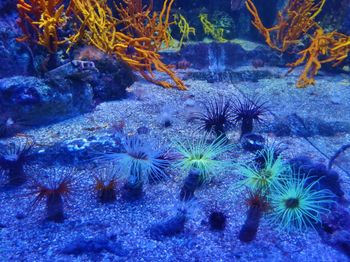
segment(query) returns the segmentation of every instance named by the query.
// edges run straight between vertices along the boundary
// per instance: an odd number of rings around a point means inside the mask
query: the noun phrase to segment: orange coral
[[[65,7],[62,0],[52,0],[48,1],[42,0],[31,0],[29,4],[26,0],[18,0],[17,7],[19,15],[18,24],[25,36],[16,39],[20,42],[29,41],[33,41],[38,44],[44,46],[51,53],[55,53],[57,50],[59,45],[63,44],[68,40],[59,38],[58,30],[65,26],[67,20],[65,14]]]
[[[297,66],[302,65],[305,61],[305,67],[296,84],[297,87],[304,87],[315,83],[314,77],[318,72],[322,64],[327,63],[333,63],[333,66],[336,66],[346,59],[350,50],[350,37],[346,35],[337,32],[325,33],[323,29],[313,20],[320,12],[326,0],[289,0],[287,7],[283,11],[278,13],[278,24],[271,28],[266,28],[263,24],[260,18],[257,10],[252,0],[247,0],[246,5],[249,11],[253,16],[253,24],[260,32],[264,36],[266,43],[272,48],[284,52],[292,45],[299,43],[302,36],[307,35],[310,40],[310,45],[302,51],[298,53],[301,57],[293,63],[287,65],[293,67],[288,71],[290,72]],[[306,34],[310,31],[314,32],[312,36]]]
[[[82,39],[104,52],[118,57],[131,67],[134,70],[139,72],[147,80],[167,88],[175,87],[173,84],[163,81],[156,80],[153,73],[153,69],[166,73],[171,77],[177,87],[182,90],[186,89],[183,83],[175,74],[170,67],[162,62],[159,53],[163,45],[167,46],[170,40],[167,31],[170,24],[169,21],[170,10],[174,0],[165,0],[162,9],[159,13],[152,11],[152,2],[146,9],[142,5],[142,0],[124,0],[124,5],[116,6],[118,17],[114,17],[112,11],[107,4],[107,0],[73,0],[73,11],[75,15],[80,22],[81,26],[76,35],[69,40],[74,43]]]
[[[318,26],[314,19],[320,12],[326,0],[289,0],[287,6],[282,12],[279,12],[277,17],[278,23],[274,26],[270,28],[266,28],[263,24],[260,18],[257,10],[252,0],[247,0],[246,5],[247,8],[253,17],[252,23],[260,32],[264,37],[267,44],[272,48],[284,52],[290,47],[290,45],[298,43],[301,36],[306,33],[311,29]]]
[[[297,87],[304,87],[311,84],[315,83],[314,77],[318,72],[321,67],[321,64],[332,62],[334,63],[333,66],[335,66],[342,62],[347,56],[348,51],[349,53],[349,48],[343,47],[339,47],[342,46],[338,43],[345,43],[349,37],[343,34],[336,32],[324,33],[323,29],[319,28],[314,34],[311,38],[311,42],[310,46],[299,53],[301,56],[297,61],[287,65],[293,67],[300,65],[306,61],[305,67],[302,73],[297,82]]]

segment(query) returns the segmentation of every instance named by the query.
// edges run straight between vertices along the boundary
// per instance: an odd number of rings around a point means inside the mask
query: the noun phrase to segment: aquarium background
[[[349,185],[350,181],[350,69],[348,56],[350,52],[350,0],[344,0],[113,0],[0,0],[0,206],[0,261],[348,261],[350,253]]]

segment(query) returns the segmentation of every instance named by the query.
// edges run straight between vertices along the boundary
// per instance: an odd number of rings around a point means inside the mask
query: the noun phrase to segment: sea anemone
[[[170,160],[163,156],[166,156],[165,151],[154,149],[150,143],[143,141],[138,136],[133,136],[124,138],[123,145],[126,151],[122,153],[110,153],[106,154],[101,158],[103,159],[119,165],[120,169],[119,175],[121,179],[128,180],[124,187],[126,191],[132,192],[130,196],[132,198],[139,198],[142,194],[142,190],[143,184],[148,182],[151,180],[161,180],[167,177],[166,169],[170,164]]]
[[[11,143],[7,146],[0,148],[0,168],[4,170],[8,177],[10,185],[18,185],[22,184],[26,181],[26,177],[25,173],[24,168],[30,158],[31,151],[34,144],[31,140],[25,139],[27,140],[16,143]]]
[[[238,168],[239,173],[243,176],[243,180],[239,182],[239,185],[244,185],[253,191],[258,191],[265,192],[271,188],[275,184],[285,179],[286,172],[291,168],[286,164],[285,164],[280,156],[276,157],[276,153],[273,147],[266,147],[261,153],[264,160],[264,164],[261,168],[256,165],[239,165]]]
[[[94,191],[96,192],[98,200],[103,203],[107,203],[115,201],[117,196],[117,171],[114,165],[110,165],[110,166],[98,172],[100,173],[94,176],[95,181],[94,186]]]
[[[6,137],[14,135],[18,130],[18,128],[13,118],[12,117],[5,114],[0,114],[0,138],[2,137]]]
[[[120,173],[121,177],[126,179],[130,176],[136,177],[136,181],[148,182],[149,178],[151,177],[155,179],[162,179],[167,176],[165,170],[169,165],[169,160],[163,157],[164,151],[159,150],[155,150],[150,143],[143,141],[137,136],[129,136],[131,137],[126,137],[122,143],[126,151],[122,153],[109,153],[102,157],[106,160],[110,160],[115,163],[117,163],[121,168]]]
[[[233,101],[232,108],[233,118],[233,122],[237,124],[237,123],[241,122],[241,137],[246,134],[253,132],[253,122],[259,123],[263,121],[264,117],[267,113],[269,109],[265,106],[267,102],[263,101],[259,98],[250,99],[248,98],[241,99],[237,98]]]
[[[249,191],[249,196],[247,202],[247,203],[249,207],[244,225],[242,227],[239,234],[239,239],[243,242],[250,242],[256,238],[256,236],[260,222],[260,220],[264,212],[266,212],[269,208],[269,204],[266,197],[264,193],[260,192]]]
[[[176,164],[175,165],[181,168],[186,175],[192,169],[198,169],[200,173],[201,181],[204,182],[209,182],[212,177],[222,172],[233,165],[230,161],[220,160],[217,158],[222,154],[227,152],[233,148],[233,144],[227,144],[227,140],[220,136],[214,140],[210,143],[207,143],[206,137],[194,142],[188,140],[185,142],[177,142],[176,149],[180,156]]]
[[[222,135],[232,126],[233,122],[233,117],[231,108],[231,104],[229,100],[226,100],[222,97],[214,99],[210,99],[204,103],[202,103],[205,109],[205,112],[198,112],[194,115],[193,119],[198,121],[200,123],[199,130],[205,131],[209,133],[214,132],[217,137]]]
[[[313,229],[315,224],[321,223],[321,215],[323,215],[330,212],[330,204],[334,202],[333,197],[334,196],[329,190],[325,189],[316,190],[315,187],[318,182],[318,180],[308,184],[308,178],[299,176],[295,174],[291,173],[289,178],[282,183],[278,183],[274,185],[273,189],[268,197],[272,210],[270,221],[274,224],[278,225],[280,229],[288,231],[294,230],[302,231],[311,226]]]
[[[209,221],[210,229],[216,231],[221,231],[225,229],[227,222],[227,216],[222,211],[216,210],[212,210],[209,215]]]
[[[29,194],[36,195],[32,203],[31,210],[33,210],[41,203],[45,200],[46,202],[46,213],[47,219],[56,222],[62,222],[64,219],[64,203],[68,201],[73,189],[74,185],[74,180],[76,172],[74,170],[61,168],[55,168],[47,172],[49,178],[42,180],[36,179],[38,178],[33,179],[33,191]]]
[[[194,168],[190,170],[187,177],[185,178],[184,183],[181,189],[180,194],[180,200],[183,201],[187,201],[191,200],[194,196],[195,191],[199,186],[201,183],[201,178],[200,171],[197,169]]]
[[[273,142],[272,143],[268,143],[264,145],[263,149],[257,151],[256,155],[254,159],[255,162],[258,167],[262,168],[267,165],[268,162],[275,161],[279,158],[284,149],[281,144],[280,144]]]

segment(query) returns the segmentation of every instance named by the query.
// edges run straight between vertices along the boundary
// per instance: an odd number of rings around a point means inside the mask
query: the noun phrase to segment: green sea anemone
[[[329,205],[334,202],[333,195],[329,190],[323,189],[316,189],[316,185],[319,181],[315,181],[310,183],[309,178],[299,176],[295,174],[289,174],[292,176],[283,182],[275,184],[268,197],[272,210],[270,218],[272,223],[278,225],[283,230],[290,231],[294,229],[302,231],[311,226],[314,228],[314,224],[321,223],[321,215],[330,212]]]
[[[243,177],[243,180],[239,182],[239,185],[243,185],[247,186],[250,190],[255,191],[265,192],[271,188],[275,184],[285,179],[286,172],[290,169],[289,166],[284,163],[282,159],[278,154],[277,158],[273,147],[266,147],[259,153],[264,159],[264,165],[260,168],[255,165],[239,165],[238,170]]]
[[[183,170],[186,175],[193,167],[199,170],[202,182],[206,182],[210,181],[212,177],[224,171],[224,170],[232,165],[231,161],[219,160],[218,157],[233,148],[233,145],[227,143],[227,139],[221,136],[214,140],[210,143],[207,143],[207,136],[195,142],[188,140],[184,142],[177,142],[176,149],[179,154],[179,159],[175,165],[179,167]]]

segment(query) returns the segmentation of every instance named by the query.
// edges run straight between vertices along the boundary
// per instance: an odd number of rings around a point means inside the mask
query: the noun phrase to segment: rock
[[[107,237],[101,236],[103,237],[98,237],[89,239],[85,238],[79,238],[66,245],[61,252],[68,255],[81,255],[85,253],[99,253],[103,251],[106,251],[115,255],[122,257],[127,256],[129,252],[123,247],[121,243],[117,242],[112,242]]]
[[[257,82],[261,79],[272,78],[280,78],[280,75],[273,72],[272,70],[266,69],[253,70],[249,66],[239,70],[232,70],[230,69],[222,72],[220,71],[205,71],[189,72],[188,75],[191,79],[194,79],[206,81],[209,83],[226,82],[238,82],[242,81]]]
[[[13,113],[19,115],[23,118],[36,124],[41,124],[64,118],[84,112],[87,112],[92,109],[93,102],[92,99],[92,90],[90,85],[80,80],[70,80],[60,79],[62,80],[55,83],[34,77],[15,76],[17,77],[13,77],[0,79],[0,103],[7,112]]]
[[[251,66],[252,61],[256,59],[261,59],[265,65],[284,65],[285,61],[275,53],[273,52],[266,46],[243,40],[235,40],[235,41],[224,43],[220,43],[214,42],[209,44],[201,42],[186,44],[178,53],[170,52],[163,52],[164,61],[169,64],[176,64],[178,61],[183,60],[189,61],[194,69],[203,70],[207,69],[210,72],[223,72],[245,65]],[[231,57],[240,57],[240,59],[231,59]],[[252,73],[250,77],[254,77]],[[255,74],[258,73],[254,71]]]
[[[341,251],[350,257],[350,215],[344,206],[337,204],[333,208],[329,215],[322,219],[322,227],[318,228],[318,232],[323,241],[327,244]]]
[[[7,15],[0,18],[0,78],[13,76],[20,75],[26,75],[33,72],[33,63],[28,46],[24,44],[17,43],[16,38],[20,36],[18,28],[16,24],[16,20],[17,16],[14,14],[10,14],[12,15]],[[9,1],[0,1],[0,14],[3,14],[3,10],[7,8],[6,2],[7,3],[12,5],[16,5],[16,1]]]
[[[135,77],[131,69],[119,60],[118,60],[106,56],[102,59],[93,61],[96,67],[100,72],[100,75],[93,85],[94,94],[94,98],[104,101],[108,101],[123,98],[126,94],[126,88],[130,87],[135,81]]]
[[[86,138],[78,138],[59,142],[51,147],[38,149],[38,150],[33,157],[33,161],[45,163],[47,165],[57,163],[67,165],[73,165],[81,163],[85,161],[91,160],[101,154],[108,152],[112,152],[119,153],[125,151],[120,141],[120,137],[117,135],[104,135],[102,136],[93,136]]]
[[[164,222],[156,224],[151,227],[150,232],[151,238],[156,240],[160,240],[163,238],[161,237],[173,236],[181,233],[184,231],[184,227],[187,220],[185,213],[180,211],[177,215]]]
[[[337,197],[341,198],[345,195],[341,187],[339,179],[339,175],[335,170],[329,169],[324,165],[320,163],[316,163],[307,157],[303,156],[292,158],[289,162],[290,165],[297,174],[304,176],[309,178],[308,184],[315,181],[320,181],[315,185],[316,189],[327,189],[333,192]]]
[[[94,99],[101,101],[106,101],[118,99],[123,98],[126,94],[126,89],[134,83],[135,77],[130,67],[117,58],[107,55],[102,52],[94,47],[90,46],[86,46],[75,50],[74,57],[78,60],[88,63],[93,63],[95,67],[99,72],[98,76],[94,80],[92,85],[94,92]]]
[[[149,128],[145,126],[140,126],[142,127],[137,128],[137,133],[140,135],[146,135],[150,133],[150,132]]]
[[[336,121],[325,121],[321,119],[315,118],[305,118],[301,117],[296,114],[292,114],[286,116],[282,118],[277,118],[274,123],[269,124],[268,126],[262,129],[262,132],[273,132],[277,136],[291,136],[291,135],[303,137],[321,136],[325,136],[329,137],[334,136],[338,133],[346,133],[350,131],[350,124],[346,122]]]
[[[264,148],[265,144],[265,140],[261,135],[252,133],[248,133],[248,134],[243,135],[240,141],[243,149],[251,152],[255,152]]]
[[[0,14],[5,14],[14,12],[16,9],[16,7],[17,1],[11,0],[3,0],[1,1],[0,2]],[[1,17],[0,20],[2,19]]]

